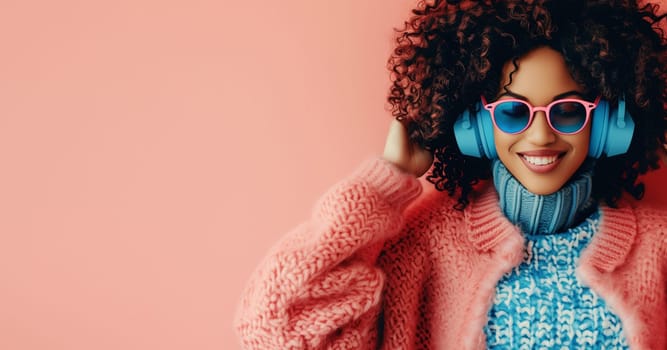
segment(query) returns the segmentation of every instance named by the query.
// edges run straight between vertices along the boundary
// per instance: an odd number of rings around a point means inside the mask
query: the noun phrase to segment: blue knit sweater
[[[582,252],[598,230],[600,215],[596,210],[583,221],[576,219],[575,210],[579,213],[590,213],[590,184],[592,169],[590,164],[562,189],[554,195],[538,196],[527,191],[507,170],[500,162],[496,161],[493,169],[495,185],[501,198],[500,202],[504,213],[524,230],[526,241],[526,250],[523,262],[501,278],[496,287],[496,293],[493,305],[488,314],[489,320],[484,330],[486,335],[488,349],[627,349],[628,345],[624,336],[620,319],[608,309],[604,301],[593,291],[579,282],[575,275],[575,268]],[[548,232],[544,229],[553,217],[566,217],[559,230]],[[576,207],[560,204],[576,202]],[[562,215],[561,210],[568,211],[570,215]],[[527,211],[532,215],[519,215]],[[578,199],[571,196],[578,193]]]
[[[619,318],[608,310],[604,301],[589,288],[580,284],[575,275],[575,267],[582,251],[587,245],[597,230],[599,222],[599,215],[597,211],[579,225],[562,233],[543,235],[526,235],[527,246],[524,261],[501,279],[497,285],[494,303],[489,313],[489,321],[485,329],[489,349],[628,349]]]

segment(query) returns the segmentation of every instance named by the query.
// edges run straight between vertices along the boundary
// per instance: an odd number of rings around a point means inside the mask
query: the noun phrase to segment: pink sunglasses
[[[576,134],[582,131],[589,121],[590,117],[591,111],[597,107],[601,97],[599,95],[593,103],[582,99],[568,98],[556,100],[545,106],[534,106],[524,100],[514,98],[498,100],[489,104],[482,95],[481,99],[485,109],[490,112],[494,125],[500,130],[509,134],[517,134],[526,130],[531,124],[534,118],[535,113],[542,110],[547,116],[548,123],[552,130],[560,134],[567,135]]]

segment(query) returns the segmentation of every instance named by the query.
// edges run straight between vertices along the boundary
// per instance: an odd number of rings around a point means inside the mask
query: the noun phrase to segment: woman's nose
[[[534,116],[531,124],[528,129],[524,131],[526,139],[530,142],[536,145],[547,145],[556,141],[557,136],[554,130],[550,126],[547,120],[546,114],[542,111],[538,111]]]

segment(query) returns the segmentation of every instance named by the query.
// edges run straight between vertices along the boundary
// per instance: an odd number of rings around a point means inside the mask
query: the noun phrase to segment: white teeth
[[[522,157],[527,161],[532,164],[535,165],[547,165],[552,163],[555,162],[558,157],[559,156],[551,156],[547,157],[539,156],[529,156],[523,155]]]

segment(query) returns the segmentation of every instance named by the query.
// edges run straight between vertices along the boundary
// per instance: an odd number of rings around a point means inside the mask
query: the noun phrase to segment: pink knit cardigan
[[[423,191],[420,182],[379,158],[368,159],[354,174],[332,188],[316,204],[311,218],[285,237],[269,254],[252,277],[243,295],[234,323],[244,347],[249,349],[483,349],[486,345],[483,331],[497,282],[503,274],[522,261],[525,242],[519,230],[504,217],[498,206],[497,195],[491,185],[478,193],[464,211],[453,210],[454,201],[443,193],[433,191],[413,201]],[[600,229],[582,254],[577,271],[579,279],[600,295],[620,318],[631,349],[667,349],[667,212],[623,204],[617,209],[602,206]]]

